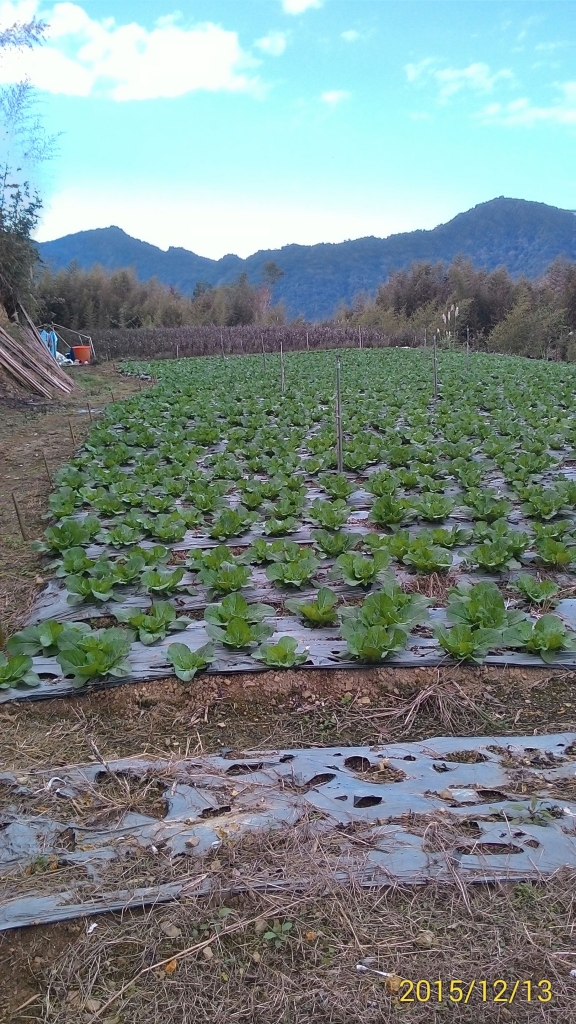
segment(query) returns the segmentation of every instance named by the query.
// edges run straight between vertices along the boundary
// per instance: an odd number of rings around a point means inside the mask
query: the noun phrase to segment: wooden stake
[[[46,458],[46,456],[44,452],[43,453],[43,458],[49,482],[52,486],[52,479],[51,475]]]
[[[176,359],[180,358],[179,357],[179,345],[177,342],[176,347]]]
[[[283,350],[283,344],[280,338],[280,358],[281,380],[281,390],[283,394],[285,391],[285,372]]]
[[[69,421],[69,427],[72,440],[73,444],[76,445],[76,440],[73,428],[71,419],[69,417],[68,423]]]
[[[362,349],[362,337],[361,328],[359,325],[358,329],[359,341],[359,348]]]
[[[261,334],[261,342],[262,346],[263,362],[264,370],[266,370],[266,357],[264,343],[264,336],[265,335]]]
[[[307,329],[306,334],[306,348],[308,352],[309,350],[309,333]]]
[[[87,401],[87,407],[89,415],[90,421],[91,422],[93,422],[93,417],[92,412],[89,401]]]
[[[22,515],[14,492],[12,492],[12,497],[21,533],[24,541],[27,541],[28,539],[25,529]]]
[[[438,396],[438,381],[437,358],[437,335],[435,332],[434,336],[433,347],[433,380],[434,396],[434,400],[437,400]]]
[[[337,468],[339,473],[343,473],[343,448],[342,425],[341,394],[341,361],[338,355],[336,362],[336,424],[337,446]]]
[[[225,354],[223,338],[223,332],[221,329],[220,333],[221,345],[222,353],[222,357],[225,358]]]

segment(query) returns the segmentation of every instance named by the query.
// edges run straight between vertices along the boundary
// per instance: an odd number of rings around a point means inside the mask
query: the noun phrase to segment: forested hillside
[[[43,261],[54,270],[65,267],[75,260],[80,268],[88,269],[97,264],[110,271],[132,267],[140,282],[152,277],[190,297],[199,284],[230,285],[243,271],[252,285],[262,284],[265,265],[272,260],[283,273],[273,287],[273,302],[283,301],[288,317],[302,316],[309,320],[321,320],[330,317],[340,303],[350,304],[359,291],[374,296],[378,287],[393,271],[407,268],[415,261],[450,262],[459,255],[469,258],[475,267],[490,271],[503,265],[514,278],[524,275],[532,279],[539,277],[558,255],[576,261],[576,217],[573,213],[543,204],[501,197],[480,205],[429,231],[417,231],[394,235],[385,239],[370,237],[335,244],[289,245],[279,250],[257,252],[244,260],[231,254],[217,261],[207,259],[181,248],[171,248],[166,252],[152,245],[133,239],[118,227],[79,232],[38,246]]]

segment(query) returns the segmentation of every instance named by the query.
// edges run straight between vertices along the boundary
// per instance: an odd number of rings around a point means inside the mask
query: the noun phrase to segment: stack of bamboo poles
[[[18,338],[13,336],[0,326],[0,365],[12,378],[29,391],[48,399],[55,399],[60,391],[67,395],[77,386],[62,369],[44,344],[32,321],[24,309],[20,306],[19,311],[21,322],[14,333]]]

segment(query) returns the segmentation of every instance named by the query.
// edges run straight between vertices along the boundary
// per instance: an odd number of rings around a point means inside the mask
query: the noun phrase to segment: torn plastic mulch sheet
[[[0,930],[159,902],[209,892],[216,869],[223,890],[302,888],[319,881],[317,864],[335,880],[369,886],[437,880],[498,881],[539,878],[565,867],[576,868],[576,734],[525,737],[433,738],[423,742],[365,747],[342,747],[263,751],[169,761],[137,758],[0,775],[0,872],[5,882],[0,912]],[[243,836],[264,836],[262,847],[242,846]],[[273,851],[273,833],[281,833],[280,863]],[[234,849],[227,874],[225,850]],[[219,862],[212,856],[224,846]]]
[[[167,646],[177,641],[195,650],[209,641],[203,621],[194,621],[184,630],[148,647],[138,642],[133,643],[127,659],[132,671],[125,676],[94,680],[89,687],[74,688],[70,679],[62,677],[60,665],[55,658],[33,657],[33,668],[42,678],[39,686],[28,689],[9,689],[0,691],[0,704],[16,700],[34,701],[85,693],[89,688],[94,690],[167,677],[174,672],[166,657]],[[290,636],[298,641],[299,649],[307,649],[307,661],[298,668],[348,669],[373,667],[346,657],[346,642],[338,638],[338,628],[307,628],[295,617],[286,616],[274,619],[275,630],[269,641],[274,643],[282,636]],[[405,649],[387,658],[384,664],[394,667],[431,667],[454,663],[433,639],[411,633]],[[248,651],[234,651],[216,642],[214,660],[206,671],[211,675],[267,671],[267,665],[253,659]],[[544,663],[538,655],[509,649],[483,657],[484,664],[519,667],[542,667]],[[572,629],[576,624],[576,600],[559,601],[557,611]],[[576,667],[576,651],[558,652],[551,668],[566,670]],[[433,609],[430,614],[431,623],[446,620],[444,609]]]

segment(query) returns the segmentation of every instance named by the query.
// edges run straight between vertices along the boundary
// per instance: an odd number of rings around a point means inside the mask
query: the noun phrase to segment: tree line
[[[472,348],[542,358],[576,359],[576,264],[558,257],[540,280],[513,279],[504,267],[489,271],[475,268],[470,260],[456,259],[448,266],[441,262],[415,262],[410,268],[392,273],[373,296],[360,293],[349,307],[342,305],[326,325],[378,331],[390,344],[419,345],[436,340],[440,345],[454,347],[468,345]],[[45,268],[37,280],[36,295],[40,319],[77,330],[90,330],[258,325],[271,327],[287,322],[282,304],[272,305],[272,287],[279,271],[273,263],[267,263],[261,284],[251,284],[244,273],[230,285],[212,287],[199,282],[190,298],[154,279],[141,283],[131,269],[108,272],[98,266],[86,271],[73,264],[57,273]]]
[[[261,282],[256,285],[250,283],[246,274],[241,274],[233,283],[215,287],[203,282],[197,282],[192,296],[184,296],[173,287],[164,285],[154,278],[144,282],[138,280],[132,268],[109,272],[98,266],[83,271],[75,262],[67,268],[54,272],[45,267],[38,277],[36,292],[39,318],[46,323],[53,322],[74,330],[89,330],[115,328],[160,328],[215,325],[225,327],[257,323],[266,325],[283,324],[286,317],[282,305],[272,303],[272,285],[281,271],[270,261],[265,267]]]
[[[360,293],[349,307],[340,306],[335,318],[340,323],[376,328],[397,344],[420,344],[436,336],[440,344],[458,347],[468,344],[478,349],[543,358],[576,359],[576,264],[559,256],[539,280],[513,279],[504,266],[490,271],[475,268],[470,260],[457,258],[448,266],[441,262],[415,262],[410,268],[393,273],[378,289],[374,297]]]
[[[456,259],[448,266],[441,262],[415,262],[410,268],[392,273],[373,296],[358,294],[350,306],[341,305],[326,325],[376,331],[391,345],[419,345],[433,342],[434,335],[441,346],[456,347],[468,345],[472,348],[540,358],[576,359],[576,264],[558,257],[540,280],[513,279],[505,268],[488,271],[475,268],[470,260]],[[146,329],[193,327],[277,326],[287,323],[283,305],[272,303],[272,288],[279,272],[274,263],[268,263],[259,285],[251,283],[243,273],[231,284],[213,287],[200,281],[188,297],[153,278],[142,283],[131,269],[109,272],[98,266],[83,271],[76,263],[56,272],[43,267],[34,284],[35,313],[40,321],[82,331]]]

